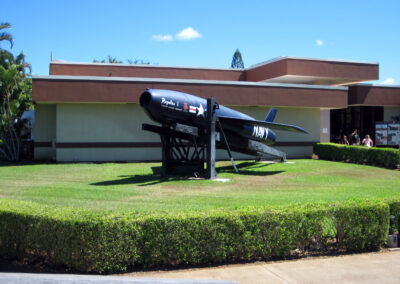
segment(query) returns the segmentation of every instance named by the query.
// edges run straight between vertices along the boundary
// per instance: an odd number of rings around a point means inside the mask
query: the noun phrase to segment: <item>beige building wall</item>
[[[394,116],[400,116],[400,106],[385,106],[384,109],[384,121],[392,121]]]
[[[55,149],[54,144],[56,140],[56,104],[37,104],[35,107],[35,114],[34,135],[35,143],[41,146],[35,146],[34,155],[35,160],[54,160],[56,152]],[[42,145],[47,144],[47,147]]]
[[[320,142],[330,142],[330,111],[329,109],[325,110],[326,109],[321,109],[320,112]]]
[[[67,104],[57,104],[57,142],[131,142],[135,141],[148,142],[155,139],[147,132],[141,131],[141,127],[142,123],[149,123],[150,120],[138,104],[96,104],[82,103],[80,104],[71,103]]]
[[[150,123],[150,120],[138,104],[57,104],[57,143],[93,143],[100,142],[113,143],[136,142],[160,142],[158,135],[141,130],[142,123]],[[149,160],[159,160],[161,156],[161,149],[157,148],[81,148],[67,148],[57,147],[57,161],[63,162],[90,161],[126,161]]]

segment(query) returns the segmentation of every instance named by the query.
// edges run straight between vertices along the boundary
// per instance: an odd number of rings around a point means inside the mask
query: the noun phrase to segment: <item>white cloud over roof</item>
[[[324,44],[323,40],[318,39],[315,41],[317,46],[323,46]]]
[[[383,81],[379,83],[381,84],[392,85],[395,83],[395,80],[392,78],[388,78]]]
[[[170,34],[166,35],[154,35],[151,37],[155,40],[160,41],[172,41],[173,39],[172,35],[168,35]]]
[[[189,28],[184,29],[177,34],[176,33],[176,38],[180,40],[190,40],[198,38],[201,38],[202,36],[200,33],[191,27],[187,27]]]
[[[160,35],[162,34],[153,35],[152,38],[154,40],[158,41],[162,41],[167,42],[165,41],[182,40],[191,40],[199,38],[203,37],[202,36],[199,32],[191,27],[189,27],[182,30],[178,33],[177,33],[174,38],[171,34]]]

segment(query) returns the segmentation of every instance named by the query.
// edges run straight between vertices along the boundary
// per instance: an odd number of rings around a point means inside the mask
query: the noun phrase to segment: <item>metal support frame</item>
[[[161,127],[153,125],[143,124],[141,129],[156,133],[160,135],[162,146],[162,174],[165,176],[194,176],[196,177],[205,176],[205,171],[204,167],[206,150],[205,149],[205,141],[203,133],[198,133],[199,130],[195,127],[185,126],[183,130],[181,126],[175,127],[177,129],[172,129],[168,126],[164,125]]]
[[[216,116],[215,111],[218,106],[214,97],[212,97],[207,99],[207,113],[206,117],[207,123],[207,134],[206,132],[207,138],[207,173],[206,175],[208,179],[213,179],[217,178],[217,173],[215,168],[216,148]]]
[[[179,138],[168,135],[160,135],[162,143],[162,154],[163,160],[162,165],[163,171],[163,175],[167,176],[172,175],[204,176],[204,170],[205,152],[204,147],[198,142],[195,136],[191,135],[186,139]]]
[[[215,168],[216,150],[216,139],[217,135],[216,128],[216,124],[217,118],[215,112],[218,105],[214,97],[207,99],[206,128],[205,133],[199,128],[191,126],[179,124],[158,126],[143,124],[142,129],[159,134],[162,142],[162,171],[164,176],[175,175],[198,176],[205,176],[209,179],[213,179],[217,178],[217,173]],[[206,170],[203,168],[206,161]],[[224,137],[226,143],[226,138]]]

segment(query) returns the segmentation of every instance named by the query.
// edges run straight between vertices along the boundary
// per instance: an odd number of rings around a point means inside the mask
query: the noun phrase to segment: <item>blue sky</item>
[[[9,22],[12,26],[10,32],[16,40],[12,52],[17,53],[23,51],[33,68],[33,75],[47,75],[51,53],[55,59],[77,62],[90,62],[94,59],[103,60],[109,55],[124,61],[128,59],[143,59],[158,65],[225,68],[229,68],[235,48],[240,49],[246,67],[280,56],[291,56],[375,62],[380,62],[380,81],[400,85],[400,0],[388,1],[350,1],[266,1],[206,0],[198,1],[114,0],[44,1],[0,0],[0,22]],[[1,48],[9,48],[8,44],[4,43]]]

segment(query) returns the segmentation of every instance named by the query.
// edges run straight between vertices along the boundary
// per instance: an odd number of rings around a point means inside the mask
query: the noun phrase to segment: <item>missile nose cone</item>
[[[149,106],[150,103],[152,99],[152,96],[150,92],[149,93],[149,89],[145,89],[147,90],[141,95],[139,100],[140,104],[142,107],[146,107]]]

